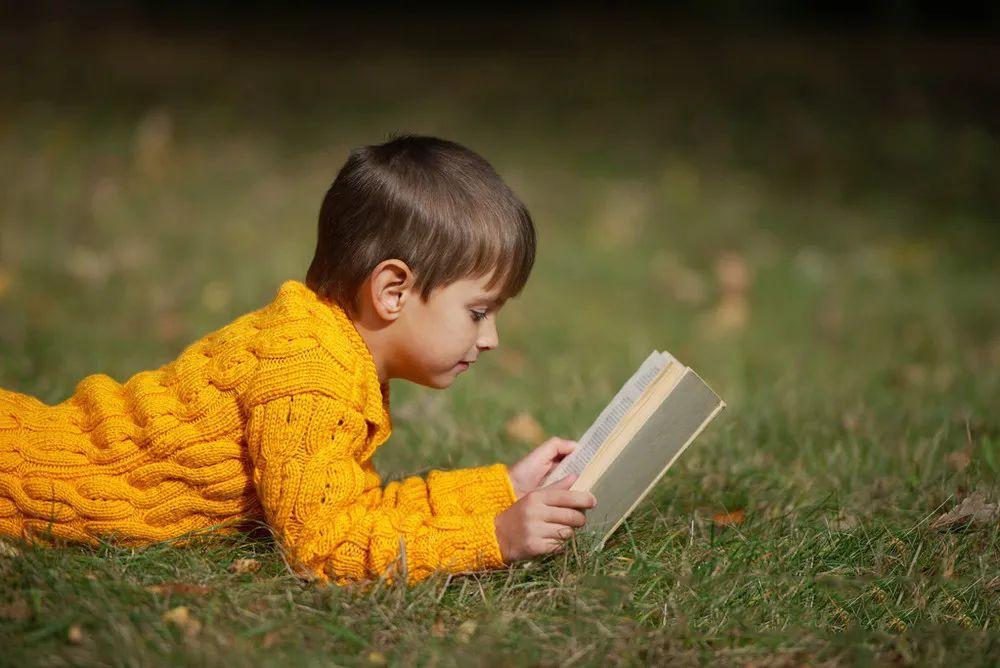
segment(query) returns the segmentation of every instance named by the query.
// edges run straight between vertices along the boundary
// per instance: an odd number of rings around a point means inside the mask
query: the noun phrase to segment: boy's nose
[[[481,350],[488,350],[496,348],[499,342],[497,329],[495,324],[491,324],[480,336],[477,342],[477,347]]]

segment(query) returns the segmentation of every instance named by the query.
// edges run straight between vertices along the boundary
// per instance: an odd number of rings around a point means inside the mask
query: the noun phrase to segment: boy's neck
[[[362,314],[358,320],[350,319],[366,344],[373,358],[380,384],[384,385],[391,377],[391,370],[388,358],[388,352],[391,348],[388,344],[388,338],[389,328],[377,318],[373,319]]]

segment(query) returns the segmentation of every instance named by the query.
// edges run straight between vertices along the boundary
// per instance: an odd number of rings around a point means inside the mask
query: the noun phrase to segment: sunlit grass
[[[935,96],[942,74],[896,80],[883,52],[868,53],[873,69],[859,72],[849,52],[822,57],[795,41],[759,49],[729,47],[690,76],[683,63],[706,54],[696,43],[662,59],[650,45],[591,46],[606,57],[582,61],[567,54],[470,52],[466,57],[391,51],[367,59],[345,53],[274,52],[112,33],[84,54],[62,45],[0,75],[21,96],[5,100],[0,150],[0,385],[58,403],[90,372],[120,379],[169,361],[192,341],[272,299],[282,280],[303,277],[312,252],[319,201],[351,145],[381,141],[392,129],[432,133],[466,142],[491,160],[533,211],[541,244],[529,287],[499,315],[500,346],[445,393],[400,383],[392,388],[395,433],[375,459],[385,478],[519,458],[532,447],[507,433],[507,420],[527,410],[549,434],[577,438],[631,371],[654,348],[670,351],[701,374],[729,405],[600,554],[588,557],[572,550],[502,572],[460,577],[437,576],[416,588],[318,589],[291,576],[268,534],[214,538],[190,547],[22,549],[19,556],[0,556],[0,643],[12,665],[416,661],[455,664],[823,663],[908,662],[990,665],[999,659],[1000,533],[995,522],[954,531],[930,529],[932,521],[977,489],[996,504],[1000,471],[1000,308],[997,300],[996,139],[984,121],[953,122]],[[869,77],[903,81],[924,104],[908,106],[886,91],[887,116],[853,94],[869,90]],[[181,604],[200,625],[193,635],[162,616]],[[746,286],[733,292],[722,275],[734,262],[746,271]],[[226,569],[241,556],[257,558],[262,570],[241,576]],[[166,594],[146,587],[174,581],[204,587]],[[743,523],[720,527],[712,516],[744,510]],[[461,90],[430,85],[448,71]]]

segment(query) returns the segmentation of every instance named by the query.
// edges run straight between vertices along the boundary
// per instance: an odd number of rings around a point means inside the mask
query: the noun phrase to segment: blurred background
[[[395,381],[392,388],[393,437],[374,457],[385,479],[445,468],[515,461],[549,435],[578,438],[651,349],[666,350],[697,371],[729,404],[593,561],[550,560],[473,582],[349,605],[289,582],[273,547],[190,550],[36,552],[0,564],[4,590],[22,602],[0,605],[0,629],[31,663],[95,663],[110,655],[143,666],[164,655],[209,657],[194,663],[257,663],[259,647],[351,657],[426,656],[454,644],[454,664],[467,665],[472,634],[478,655],[537,665],[550,657],[616,656],[621,663],[730,662],[779,653],[793,663],[996,664],[1000,538],[996,517],[1000,458],[1000,134],[1000,46],[996,5],[892,1],[851,3],[703,2],[625,11],[598,4],[477,10],[391,6],[347,11],[321,4],[181,2],[5,3],[0,14],[0,385],[54,404],[66,400],[84,376],[104,372],[119,381],[172,360],[190,343],[272,300],[283,280],[303,279],[314,249],[319,202],[353,146],[384,142],[391,133],[428,133],[461,142],[485,156],[529,206],[540,242],[532,280],[498,315],[500,345],[443,392]],[[163,628],[165,603],[139,587],[176,578],[220,585],[189,605],[206,624],[198,645]],[[226,570],[233,552],[260,554],[266,569],[251,584]]]
[[[383,142],[392,131],[432,134],[462,142],[490,160],[533,212],[541,243],[534,274],[524,293],[499,315],[501,346],[446,393],[394,384],[398,447],[388,456],[389,472],[513,457],[525,443],[550,432],[577,438],[616,389],[653,348],[668,350],[699,371],[730,403],[730,438],[794,449],[787,425],[800,419],[818,429],[862,422],[865,410],[882,401],[881,422],[941,413],[962,439],[968,422],[996,438],[997,417],[975,412],[976,402],[995,393],[1000,349],[997,258],[1000,197],[998,11],[987,6],[939,10],[929,3],[877,2],[850,5],[770,3],[744,10],[729,2],[683,3],[669,10],[615,10],[599,5],[486,12],[440,8],[411,13],[397,7],[346,11],[318,3],[291,9],[260,3],[48,2],[5,5],[0,57],[0,384],[56,404],[88,373],[106,373],[119,380],[172,359],[190,342],[271,300],[282,280],[303,277],[312,255],[319,202],[352,146]]]

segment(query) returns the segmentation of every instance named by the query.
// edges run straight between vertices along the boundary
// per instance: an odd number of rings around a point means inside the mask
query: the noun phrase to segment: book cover
[[[691,369],[682,365],[671,355],[654,351],[623,387],[579,441],[577,449],[549,474],[543,485],[572,473],[580,475],[571,489],[589,490],[598,500],[598,506],[587,511],[587,523],[576,532],[577,544],[587,551],[602,549],[606,541],[642,501],[685,450],[727,404]]]

